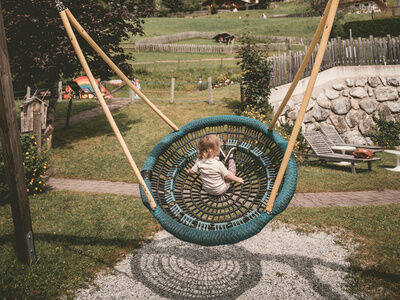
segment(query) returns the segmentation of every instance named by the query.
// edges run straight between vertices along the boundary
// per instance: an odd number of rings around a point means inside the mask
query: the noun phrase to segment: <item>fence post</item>
[[[31,87],[29,86],[27,86],[26,99],[27,101],[31,96]]]
[[[212,92],[212,78],[210,77],[208,77],[208,88],[209,100],[209,104],[214,104]]]
[[[171,104],[174,103],[174,92],[175,82],[175,78],[171,78],[171,92],[170,101],[169,101]]]
[[[72,109],[72,98],[70,98],[68,105],[66,120],[65,128],[66,126],[66,129],[69,125],[70,118]],[[50,149],[49,146],[48,149]]]
[[[42,113],[40,112],[34,112],[33,117],[33,131],[34,131],[36,136],[36,140],[38,152],[39,154],[41,151],[41,142],[42,124]]]
[[[63,92],[62,87],[62,83],[63,82],[59,81],[58,86],[58,101],[62,101]]]
[[[133,90],[129,88],[129,98],[130,104],[134,104],[134,100],[135,94]]]

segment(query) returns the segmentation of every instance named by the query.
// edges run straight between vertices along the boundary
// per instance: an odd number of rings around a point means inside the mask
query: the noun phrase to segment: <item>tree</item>
[[[272,69],[269,62],[267,61],[268,53],[267,46],[265,49],[261,49],[257,46],[252,38],[251,38],[247,32],[243,37],[242,42],[242,47],[239,48],[237,57],[242,59],[238,63],[241,68],[242,85],[244,89],[244,100],[243,109],[254,109],[259,113],[267,115],[271,113],[272,109],[268,101],[268,98],[270,94],[270,82],[272,75]]]
[[[259,0],[259,8],[262,9],[267,9],[272,1],[270,0]]]
[[[77,59],[75,53],[62,24],[59,14],[55,6],[56,0],[26,0],[22,1],[8,0],[3,0],[3,10],[6,27],[6,34],[14,85],[15,89],[23,89],[28,85],[33,87],[41,85],[54,89],[53,96],[55,95],[56,85],[61,78],[72,78],[82,72],[82,68]],[[126,62],[133,57],[124,53],[119,43],[133,35],[143,35],[142,20],[149,12],[146,5],[145,9],[138,6],[139,1],[125,0],[104,1],[96,0],[83,0],[79,1],[65,0],[64,5],[69,8],[79,22],[112,60],[128,75],[132,73],[132,67]],[[113,73],[97,54],[77,34],[81,47],[87,55],[87,59],[95,76],[106,80]],[[48,119],[51,124],[54,120],[56,102],[53,97],[48,110]]]

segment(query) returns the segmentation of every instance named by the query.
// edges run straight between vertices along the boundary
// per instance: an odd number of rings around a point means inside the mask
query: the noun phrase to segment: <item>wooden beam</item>
[[[74,33],[65,11],[61,11],[60,14],[63,24],[73,46],[77,56],[88,78],[100,104],[110,125],[113,130],[116,137],[130,165],[139,181],[140,184],[148,200],[150,206],[153,210],[156,209],[157,205],[154,200],[136,164],[131,155],[129,150],[109,109],[96,82],[87,62],[85,58]]]
[[[0,135],[2,144],[6,173],[10,194],[11,207],[14,225],[16,242],[16,250],[18,258],[25,263],[30,264],[36,260],[36,255],[34,243],[29,204],[25,181],[24,167],[23,166],[21,145],[17,122],[15,102],[13,92],[12,79],[9,62],[5,34],[1,4],[0,0]]]
[[[332,0],[329,0],[326,6],[325,10],[312,40],[309,46],[306,54],[286,94],[274,116],[269,126],[269,130],[273,130],[276,123],[283,110],[293,93],[306,68],[314,50],[319,40],[325,24],[326,24],[327,15],[332,3]]]
[[[89,44],[98,54],[110,67],[126,85],[136,93],[155,113],[175,131],[179,131],[179,128],[152,103],[141,91],[134,86],[134,85],[126,76],[112,61],[96,43],[89,35],[79,23],[68,9],[63,12],[65,12],[67,16],[71,23],[78,32]]]
[[[288,143],[282,162],[268,201],[266,209],[267,213],[272,213],[273,205],[275,200],[289,161],[291,155],[301,127],[303,120],[315,82],[319,73],[320,66],[322,61],[332,27],[338,4],[339,4],[339,0],[333,0],[324,26],[324,30],[316,57],[310,77],[299,112]]]

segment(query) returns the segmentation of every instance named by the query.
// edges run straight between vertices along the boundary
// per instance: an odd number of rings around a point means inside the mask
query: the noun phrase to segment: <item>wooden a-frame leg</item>
[[[65,11],[61,11],[60,15],[66,30],[69,37],[73,46],[77,56],[87,76],[104,112],[124,152],[124,153],[128,160],[148,200],[150,207],[154,210],[157,206],[138,168],[135,163],[119,130],[105,101],[100,90],[88,65],[81,49],[70,24],[67,16]]]
[[[340,0],[333,0],[329,10],[324,30],[311,74],[297,118],[294,126],[279,170],[267,204],[266,210],[268,213],[272,213],[272,208],[278,192],[290,158],[302,124],[315,82],[317,78],[326,47],[329,37],[336,12]]]
[[[100,56],[129,88],[133,90],[157,115],[165,122],[175,131],[179,131],[179,128],[154,105],[140,90],[136,88],[136,87],[125,75],[112,61],[96,43],[83,28],[68,9],[66,9],[65,12],[67,16],[71,23],[79,33]]]
[[[269,130],[273,130],[274,127],[279,117],[294,91],[298,83],[301,78],[308,63],[317,44],[326,23],[328,13],[332,4],[332,0],[329,0],[326,6],[325,10],[312,40],[310,44],[307,52],[293,80],[291,85],[288,90],[273,118],[269,126]]]

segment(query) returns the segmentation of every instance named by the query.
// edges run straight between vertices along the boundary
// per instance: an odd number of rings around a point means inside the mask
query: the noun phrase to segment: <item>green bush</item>
[[[242,47],[238,49],[238,53],[237,57],[242,59],[238,63],[241,69],[242,84],[244,91],[244,101],[242,109],[243,111],[255,108],[259,113],[267,115],[271,114],[272,109],[268,101],[270,93],[270,81],[272,77],[272,68],[270,64],[267,60],[268,54],[268,50],[261,49],[256,46],[255,42],[247,32],[242,39]]]
[[[383,37],[389,35],[396,36],[400,35],[400,17],[391,17],[393,18],[376,19],[370,20],[356,21],[348,22],[343,25],[344,31],[346,35],[345,37],[349,38],[349,31],[351,28],[353,37],[368,37],[371,35],[375,37]]]
[[[211,6],[210,13],[213,14],[217,14],[218,12],[218,11],[217,7],[213,6]]]
[[[371,132],[366,135],[375,143],[386,148],[394,148],[400,145],[400,120],[395,120],[391,121],[387,120],[384,114],[380,111],[377,116],[373,115],[372,117],[376,125],[375,128],[375,132]]]
[[[21,135],[21,142],[23,157],[24,169],[26,180],[26,186],[28,194],[35,194],[44,192],[45,183],[43,179],[45,173],[47,168],[48,162],[48,158],[46,154],[42,152],[43,153],[38,154],[36,141],[36,137],[32,134],[26,135]],[[0,199],[6,199],[9,192],[5,174],[4,159],[1,151],[0,156]]]

